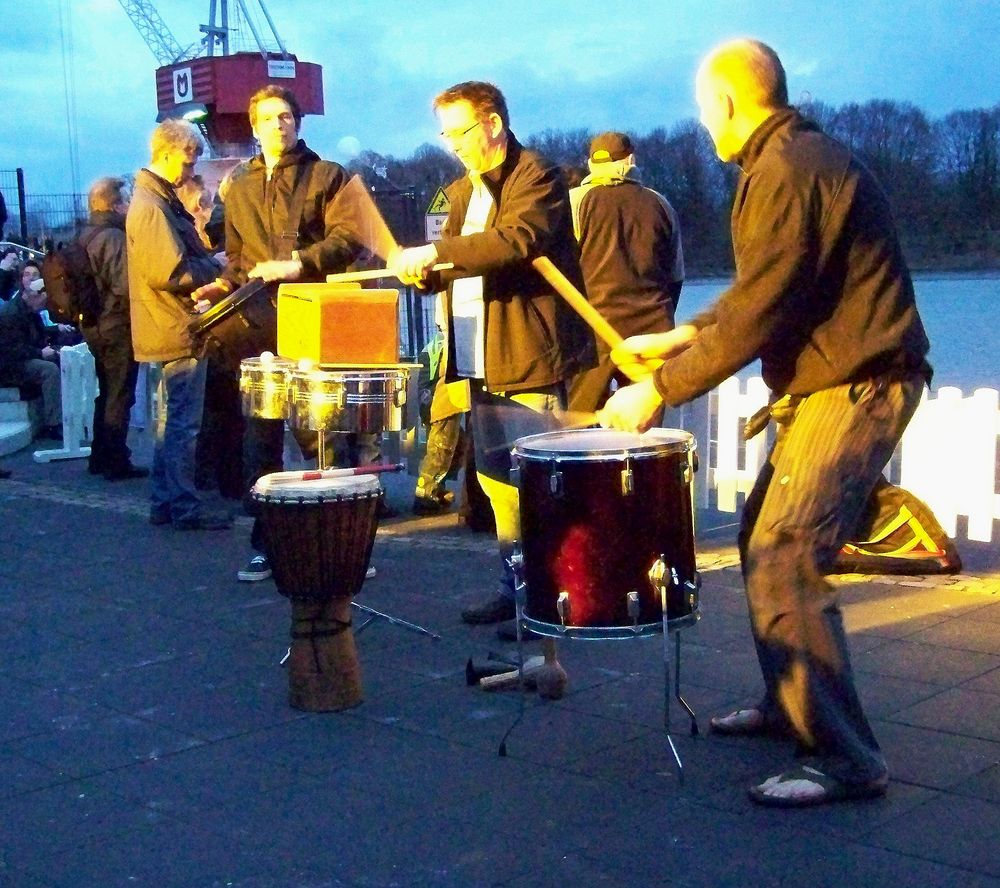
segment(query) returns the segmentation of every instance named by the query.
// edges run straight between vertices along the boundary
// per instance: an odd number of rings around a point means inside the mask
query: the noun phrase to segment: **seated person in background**
[[[58,361],[58,351],[51,346],[40,313],[45,307],[48,299],[43,280],[39,278],[31,281],[10,300],[0,306],[0,385],[19,386],[30,383],[38,386],[41,390],[43,402],[43,426],[41,437],[62,440],[61,377]]]
[[[6,301],[13,296],[17,289],[17,284],[20,274],[20,263],[17,251],[12,248],[5,248],[0,260],[0,300]]]

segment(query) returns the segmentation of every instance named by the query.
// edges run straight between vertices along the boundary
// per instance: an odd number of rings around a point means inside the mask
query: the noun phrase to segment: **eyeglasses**
[[[477,121],[467,128],[463,130],[442,131],[439,134],[446,142],[456,142],[461,140],[483,122],[481,121]]]

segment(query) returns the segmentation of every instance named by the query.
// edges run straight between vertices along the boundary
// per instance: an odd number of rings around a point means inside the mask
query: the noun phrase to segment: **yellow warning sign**
[[[434,196],[426,212],[428,214],[448,214],[450,207],[450,203],[443,188],[439,187]]]

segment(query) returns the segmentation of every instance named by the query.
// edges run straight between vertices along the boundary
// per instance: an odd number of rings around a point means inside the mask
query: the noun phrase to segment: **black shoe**
[[[149,468],[135,466],[130,463],[122,467],[107,470],[103,472],[104,478],[109,481],[115,481],[135,479],[148,477],[150,473]]]
[[[496,633],[499,639],[505,641],[517,641],[517,635],[516,620],[509,620],[500,624],[497,628]],[[544,637],[527,627],[522,627],[522,641],[531,641],[540,639]]]
[[[232,516],[225,514],[217,514],[205,513],[189,518],[172,522],[175,530],[187,531],[198,530],[206,530],[213,531],[231,529],[233,522]]]
[[[10,478],[12,474],[10,470],[0,469],[0,480]]]
[[[496,592],[493,596],[460,612],[462,621],[469,624],[489,624],[512,620],[515,616],[515,604],[513,598]]]
[[[88,473],[92,475],[103,475],[106,471],[105,467],[100,462],[90,461],[88,464]]]
[[[377,514],[378,519],[390,519],[398,517],[399,512],[389,505],[387,500],[384,496],[380,499]]]

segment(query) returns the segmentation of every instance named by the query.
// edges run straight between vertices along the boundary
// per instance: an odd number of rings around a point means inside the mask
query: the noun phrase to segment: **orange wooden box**
[[[398,291],[366,289],[358,287],[324,283],[283,284],[279,287],[277,302],[277,343],[279,356],[294,361],[307,359],[319,364],[340,364],[369,365],[398,363],[399,357]]]

